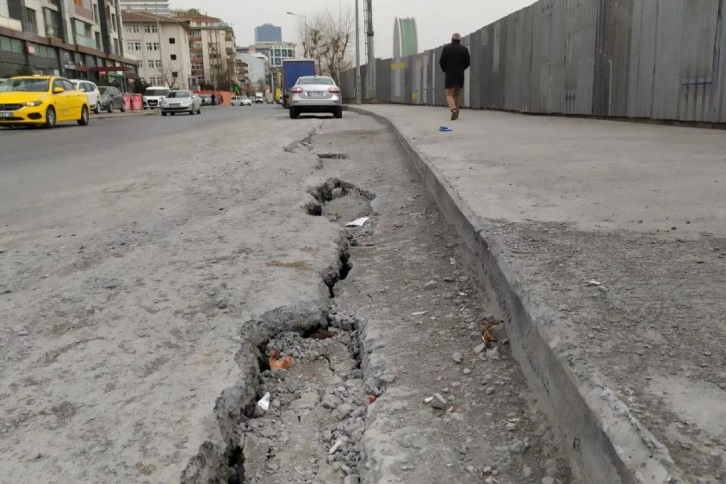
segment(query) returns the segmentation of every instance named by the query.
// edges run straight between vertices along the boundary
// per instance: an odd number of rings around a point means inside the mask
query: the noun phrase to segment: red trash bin
[[[131,94],[127,93],[124,93],[124,107],[126,111],[132,110],[131,109],[132,105],[131,104]]]

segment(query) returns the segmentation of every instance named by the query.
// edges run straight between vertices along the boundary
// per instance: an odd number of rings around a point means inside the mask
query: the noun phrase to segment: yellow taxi
[[[53,128],[57,123],[75,121],[83,127],[89,123],[90,106],[85,92],[79,90],[67,79],[55,76],[17,76],[0,83],[0,126],[38,125]]]

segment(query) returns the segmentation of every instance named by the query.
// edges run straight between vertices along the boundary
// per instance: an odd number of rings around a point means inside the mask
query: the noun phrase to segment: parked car
[[[162,86],[149,86],[145,91],[143,97],[143,103],[144,109],[154,109],[159,107],[161,100],[171,91],[167,88]]]
[[[114,109],[118,109],[122,112],[126,112],[123,93],[117,88],[113,86],[99,86],[99,90],[101,94],[101,103],[102,109],[107,111],[109,113],[113,113]]]
[[[201,95],[202,103],[203,106],[211,106],[212,104],[212,102],[211,95],[207,94],[203,94],[205,95]]]
[[[242,106],[242,99],[244,99],[240,96],[232,96],[230,102],[232,106]]]
[[[319,76],[303,76],[298,79],[295,84],[290,90],[289,107],[289,115],[291,119],[296,119],[302,113],[318,113],[325,112],[333,114],[335,118],[342,118],[342,95],[340,89],[331,77]]]
[[[242,104],[240,105],[245,106],[252,106],[253,104],[253,100],[247,97],[243,97],[241,101]]]
[[[86,93],[90,106],[94,113],[99,114],[102,108],[101,101],[101,94],[97,85],[90,81],[84,80],[72,79],[70,80],[76,87],[76,88]]]
[[[174,115],[177,113],[187,113],[191,115],[197,114],[201,114],[202,99],[199,95],[195,94],[188,90],[175,90],[169,92],[161,101],[160,107],[162,115],[165,116],[168,114]]]
[[[78,89],[67,79],[55,76],[18,76],[0,84],[0,125],[4,126],[27,125],[40,125],[51,129],[59,122],[75,121],[80,125],[84,126],[89,123],[90,113],[90,108],[86,94]]]

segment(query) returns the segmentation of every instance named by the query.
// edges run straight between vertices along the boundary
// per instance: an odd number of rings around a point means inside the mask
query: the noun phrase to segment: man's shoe
[[[451,119],[452,121],[457,120],[459,115],[459,111],[455,109],[451,111]]]

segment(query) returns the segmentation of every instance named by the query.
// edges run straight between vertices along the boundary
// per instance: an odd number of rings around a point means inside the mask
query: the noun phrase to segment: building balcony
[[[94,38],[88,37],[82,35],[76,34],[75,38],[76,44],[86,47],[94,49],[101,49]]]
[[[18,31],[22,31],[22,22],[18,20],[8,17],[0,16],[0,27],[3,27]]]

